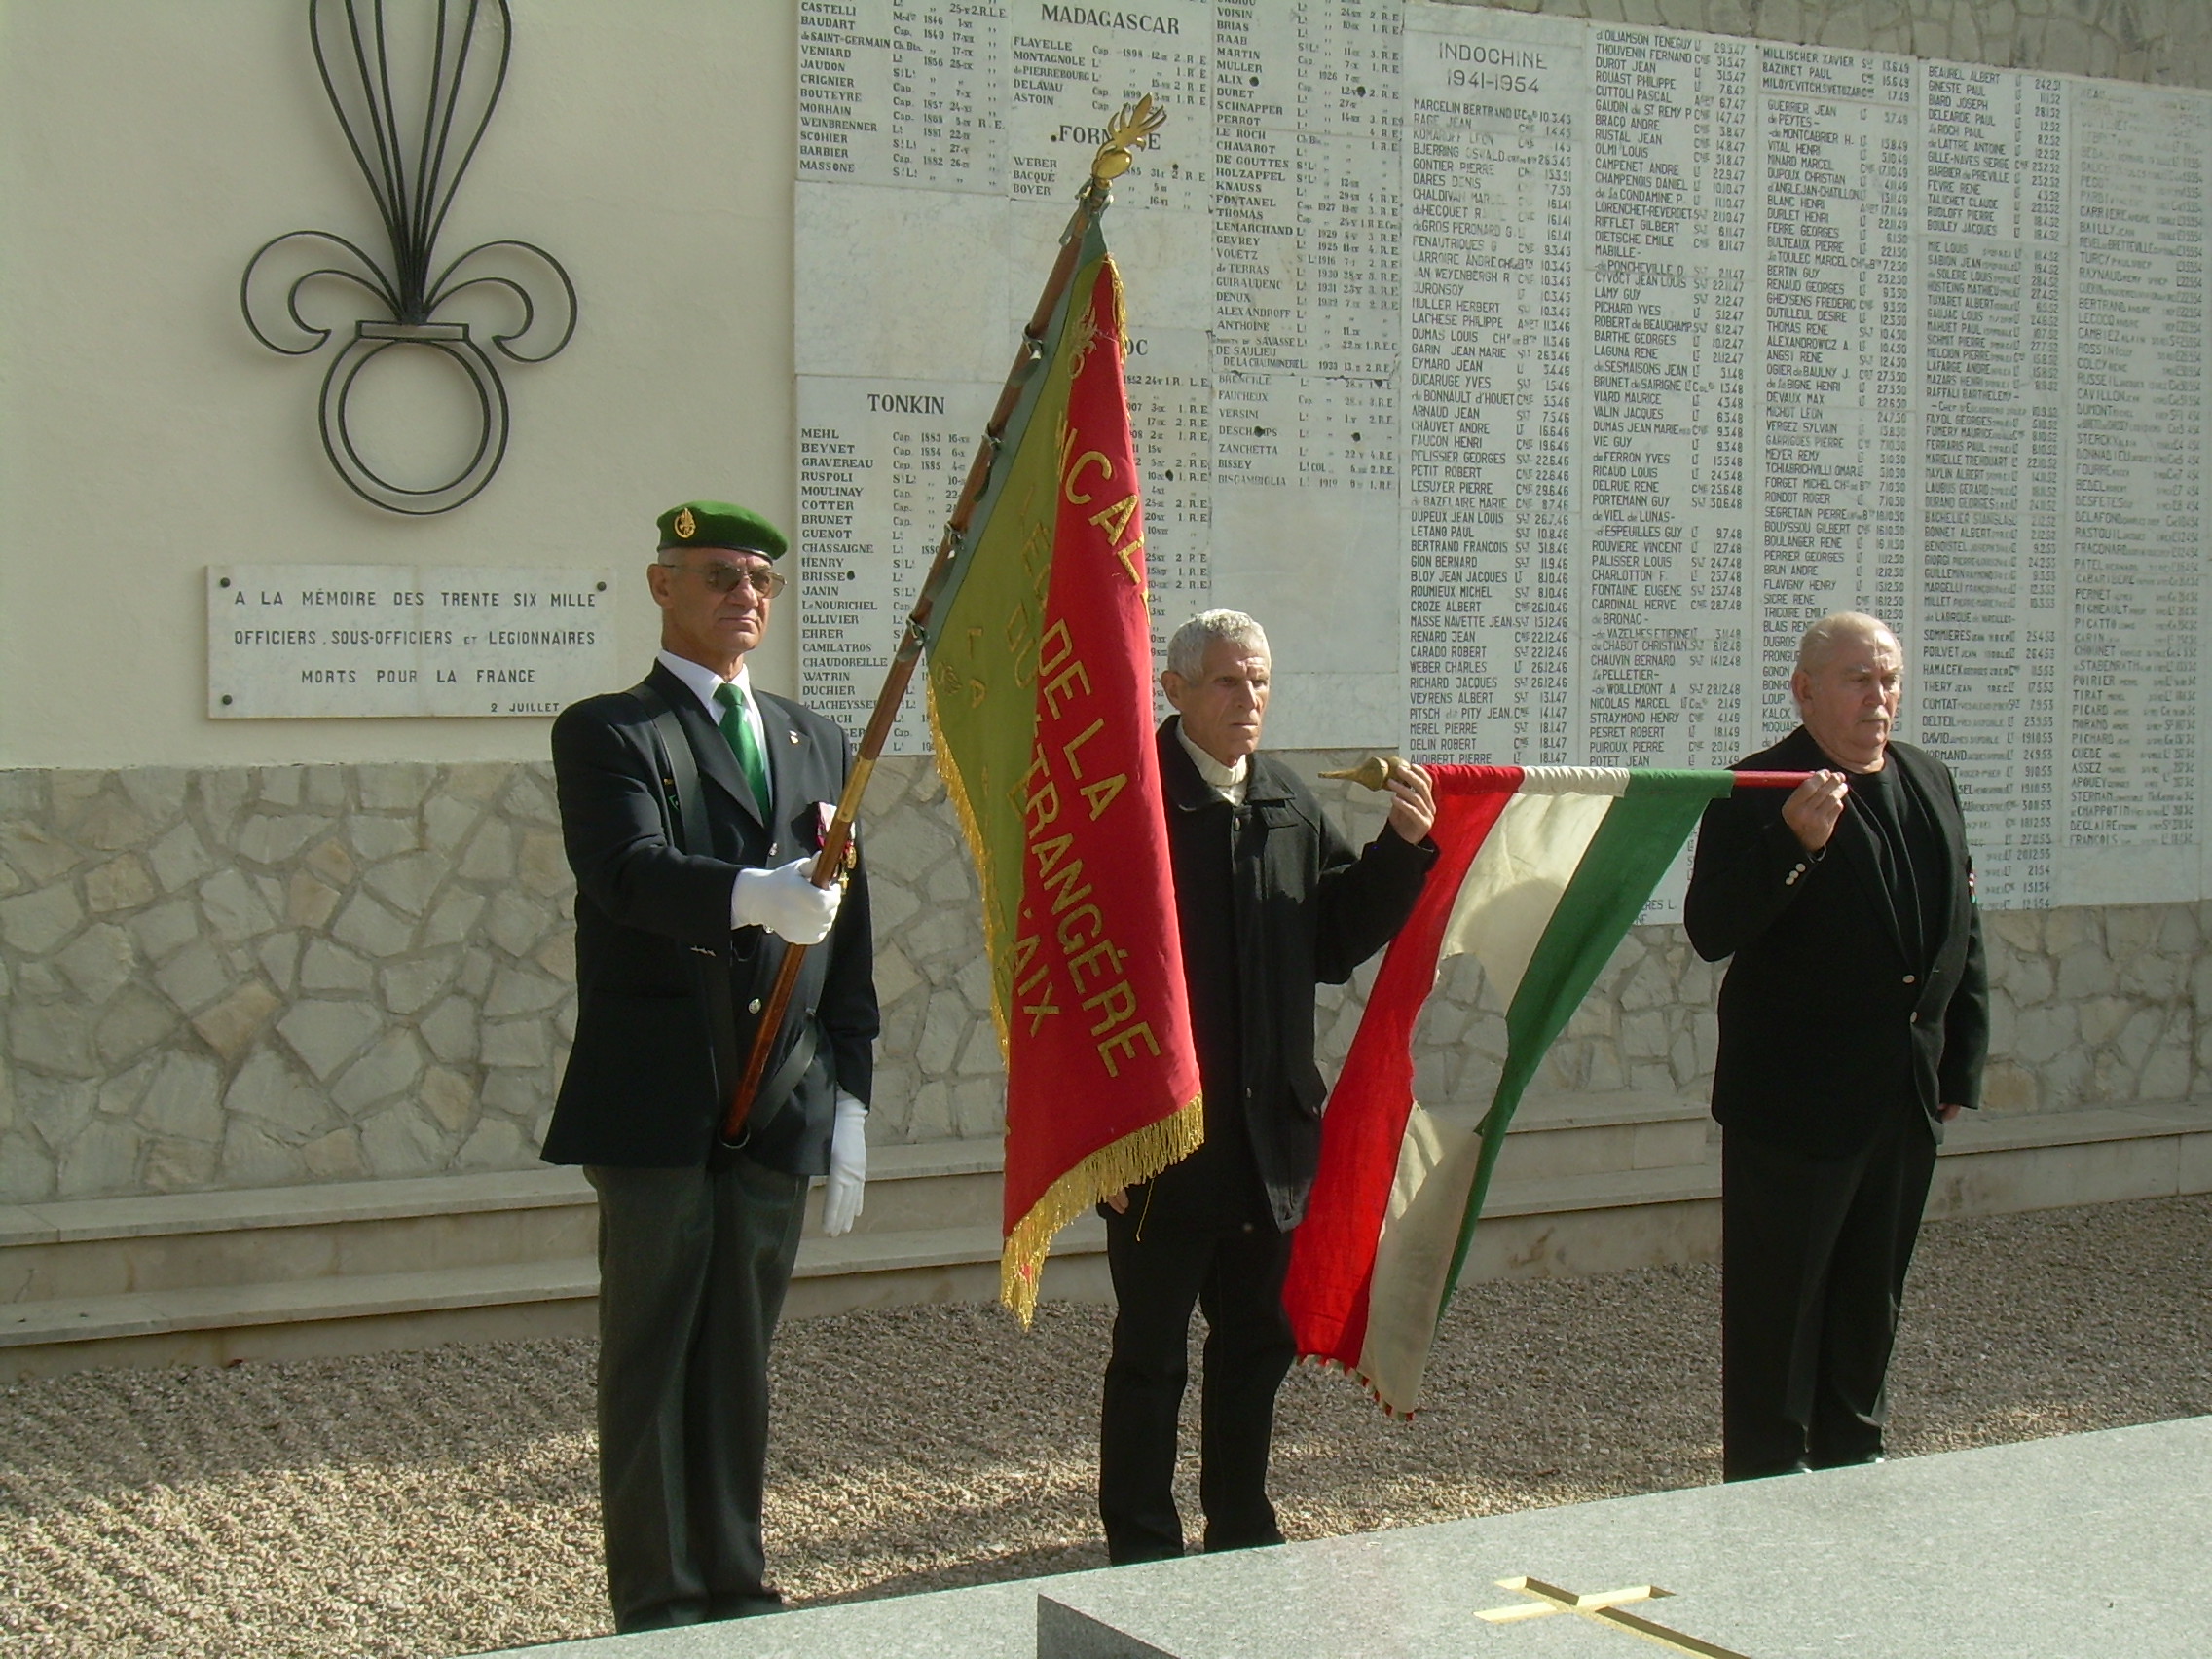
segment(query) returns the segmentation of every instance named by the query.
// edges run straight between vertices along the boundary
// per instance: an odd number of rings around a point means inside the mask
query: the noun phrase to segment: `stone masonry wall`
[[[545,766],[480,764],[0,773],[0,1202],[531,1167],[573,1025],[572,898]],[[2043,1113],[2212,1095],[2212,905],[2166,905],[1990,914],[1996,1045],[1989,1106]],[[996,1137],[1003,1125],[1003,1074],[991,1023],[975,881],[932,763],[898,757],[882,765],[863,826],[875,900],[884,1026],[871,1137],[879,1142]],[[1635,929],[1548,1059],[1534,1093],[1703,1097],[1711,1074],[1718,971],[1696,961],[1677,926]],[[1482,1100],[1503,1056],[1503,1013],[1470,958],[1449,965],[1416,1045],[1420,1096],[1436,1105]],[[1370,971],[1322,998],[1322,1053],[1332,1068],[1348,1047]],[[1379,798],[1330,783],[1322,791],[1356,840],[1381,827]],[[1289,756],[1309,776],[1354,755]]]
[[[0,1196],[16,1198],[184,1191],[528,1165],[574,1013],[571,891],[546,767],[483,764],[0,773],[0,1005],[6,1012],[6,1076],[0,1083]]]

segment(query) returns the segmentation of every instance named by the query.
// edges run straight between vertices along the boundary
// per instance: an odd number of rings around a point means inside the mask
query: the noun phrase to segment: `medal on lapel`
[[[814,851],[819,852],[825,843],[835,815],[834,803],[820,801],[813,804],[811,815],[811,844]],[[857,823],[846,838],[839,862],[839,878],[849,878],[857,865]]]

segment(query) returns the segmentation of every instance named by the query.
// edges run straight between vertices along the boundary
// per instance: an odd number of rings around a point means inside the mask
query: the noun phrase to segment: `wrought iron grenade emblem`
[[[304,288],[320,277],[365,291],[384,314],[359,320],[325,376],[318,411],[322,445],[340,478],[364,498],[390,511],[426,516],[459,507],[485,488],[503,460],[509,429],[509,404],[498,363],[463,321],[437,321],[439,309],[469,288],[502,290],[520,309],[516,327],[491,334],[490,345],[510,362],[540,363],[561,352],[575,331],[576,292],[558,259],[533,243],[508,239],[484,242],[438,268],[435,247],[448,211],[498,102],[510,57],[512,18],[505,0],[309,0],[310,32],[324,89],[376,204],[391,251],[388,265],[334,232],[286,232],[256,250],[240,280],[240,311],[257,341],[285,355],[310,356],[331,339],[334,328],[317,326],[303,312]],[[477,398],[479,421],[474,451],[445,483],[418,490],[380,477],[362,458],[348,427],[350,403],[357,378],[380,354],[397,349],[444,352],[466,375]],[[427,65],[420,96],[403,95],[412,62],[396,61],[387,16],[416,24],[414,58]]]

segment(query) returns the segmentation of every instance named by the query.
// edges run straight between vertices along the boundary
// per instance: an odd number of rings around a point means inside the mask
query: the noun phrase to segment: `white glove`
[[[731,928],[758,925],[798,945],[814,945],[828,936],[838,912],[842,897],[842,882],[819,889],[808,879],[815,860],[804,857],[773,869],[741,868],[731,891]]]
[[[822,1214],[824,1235],[833,1237],[849,1232],[862,1211],[866,1166],[866,1105],[841,1089],[836,1096],[835,1115],[830,1146],[830,1166],[827,1179]]]

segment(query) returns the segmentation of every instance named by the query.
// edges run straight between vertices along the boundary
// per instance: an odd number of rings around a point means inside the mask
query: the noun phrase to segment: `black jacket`
[[[1171,840],[1178,834],[1178,816],[1214,812],[1229,815],[1228,841],[1240,1026],[1233,1071],[1240,1080],[1241,1113],[1267,1211],[1285,1233],[1301,1221],[1317,1165],[1325,1087],[1314,1057],[1315,986],[1320,982],[1341,983],[1392,938],[1414,906],[1437,852],[1432,844],[1411,845],[1387,827],[1358,855],[1331,825],[1314,793],[1288,769],[1264,754],[1251,756],[1243,807],[1232,810],[1200,776],[1178,739],[1173,717],[1157,734]],[[1202,1219],[1209,1195],[1180,1191],[1173,1168],[1160,1181],[1153,1220]],[[1189,1161],[1202,1175],[1241,1164],[1215,1149]],[[1208,1124],[1235,1123],[1219,1101],[1209,1101]],[[1207,1032],[1197,1031],[1202,1072],[1210,1072]]]
[[[774,866],[818,847],[818,803],[835,803],[850,766],[849,745],[838,725],[788,700],[756,691],[774,802],[770,825],[762,824],[724,737],[683,682],[657,663],[649,680],[682,719],[697,762],[713,841],[712,854],[679,852],[668,840],[647,715],[628,692],[597,696],[566,709],[553,725],[552,750],[567,854],[576,876],[578,1026],[542,1155],[548,1161],[632,1167],[699,1167],[705,1163],[782,957],[783,942],[759,928],[729,929],[730,894],[739,866]],[[868,895],[865,867],[855,868],[831,936],[809,951],[768,1074],[798,1034],[797,1011],[812,1011],[820,1030],[817,1057],[785,1108],[756,1129],[751,1156],[772,1167],[802,1175],[826,1173],[836,1088],[868,1099],[878,1014],[873,983]],[[693,953],[723,955],[734,994],[737,1053],[718,1055]]]
[[[1873,832],[1858,808],[1847,806],[1822,858],[1806,855],[1780,814],[1788,791],[1749,789],[1711,803],[1701,823],[1683,918],[1693,945],[1709,962],[1734,955],[1719,999],[1719,1043],[1712,1100],[1715,1119],[1754,1140],[1821,1157],[1846,1156],[1863,1147],[1881,1123],[1907,1103],[1918,1106],[1940,1140],[1939,1104],[1978,1106],[1989,1033],[1983,940],[1956,786],[1943,762],[1915,746],[1892,741],[1887,755],[1928,805],[1947,871],[1946,924],[1911,957],[1879,874]],[[1748,770],[1816,770],[1833,764],[1801,726],[1777,746],[1738,763]]]

